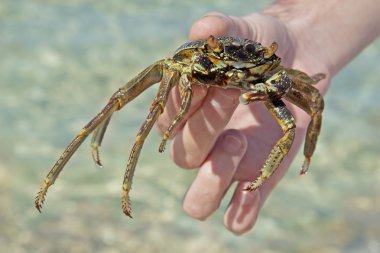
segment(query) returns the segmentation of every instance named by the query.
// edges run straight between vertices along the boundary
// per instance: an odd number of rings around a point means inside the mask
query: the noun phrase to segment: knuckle
[[[202,164],[205,158],[199,160],[200,156],[184,155],[177,155],[173,154],[172,156],[172,160],[176,163],[175,164],[182,168],[187,169],[192,169],[199,168]]]
[[[221,147],[225,153],[232,155],[243,155],[245,152],[247,148],[247,140],[245,136],[239,130],[233,129],[229,129],[227,130],[226,130],[221,138]]]

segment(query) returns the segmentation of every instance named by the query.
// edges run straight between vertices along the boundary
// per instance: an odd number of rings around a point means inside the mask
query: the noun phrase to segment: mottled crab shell
[[[231,61],[245,63],[250,63],[261,64],[265,62],[270,59],[264,59],[265,47],[258,42],[243,38],[225,37],[216,38],[223,48],[223,52],[217,55],[216,54],[213,56],[218,56],[218,58],[226,61]],[[191,57],[195,50],[204,48],[208,43],[208,39],[202,39],[195,41],[191,41],[184,44],[177,49],[174,54],[173,59],[186,62],[191,59]]]
[[[231,44],[239,45],[252,44],[256,44],[261,46],[261,44],[257,42],[250,40],[241,38],[227,37],[220,37],[216,38],[224,45]],[[175,51],[174,55],[176,55],[182,51],[185,50],[190,49],[194,49],[202,47],[207,44],[208,39],[202,39],[200,40],[187,42],[182,45]]]

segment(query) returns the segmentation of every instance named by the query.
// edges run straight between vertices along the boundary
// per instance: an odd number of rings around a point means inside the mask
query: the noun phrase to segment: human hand
[[[218,208],[225,193],[234,181],[238,182],[233,196],[226,211],[224,221],[227,228],[238,235],[251,229],[264,202],[272,190],[285,173],[294,157],[304,137],[304,130],[308,123],[309,119],[300,109],[289,106],[296,119],[298,128],[295,142],[292,148],[274,175],[262,186],[253,192],[243,190],[252,181],[259,176],[259,172],[267,156],[274,145],[281,137],[283,133],[275,120],[261,103],[253,103],[247,106],[238,104],[239,91],[214,88],[206,89],[195,86],[192,107],[184,123],[180,126],[171,146],[171,157],[180,166],[186,168],[199,168],[198,174],[185,196],[183,205],[186,212],[191,216],[198,219],[205,219]],[[207,37],[211,34],[217,36],[225,35],[252,39],[267,45],[274,41],[278,42],[279,46],[277,53],[283,59],[282,63],[286,66],[302,70],[310,74],[325,72],[323,67],[310,60],[309,53],[307,55],[294,45],[299,44],[292,40],[292,35],[284,23],[272,17],[256,14],[243,18],[229,17],[216,13],[212,13],[202,18],[193,25],[189,36],[193,40]],[[180,106],[180,99],[177,92],[173,92],[171,98],[168,102],[164,113],[160,118],[158,124],[161,134],[165,131]]]
[[[184,168],[199,168],[198,174],[187,192],[183,203],[184,209],[190,216],[202,220],[211,215],[219,206],[228,188],[236,181],[237,185],[234,193],[225,213],[224,219],[225,227],[236,234],[241,234],[250,230],[254,225],[260,210],[268,196],[286,172],[305,136],[305,130],[309,122],[309,116],[300,109],[290,104],[286,104],[295,117],[297,126],[296,137],[293,146],[277,170],[267,182],[254,192],[242,190],[259,176],[260,170],[271,149],[283,134],[278,124],[272,117],[261,103],[252,103],[248,105],[238,105],[239,91],[216,88],[205,88],[194,86],[193,90],[194,94],[191,108],[184,121],[177,128],[175,137],[171,145],[171,157],[175,163]],[[328,60],[334,48],[330,46],[322,49],[323,37],[319,40],[313,39],[319,35],[309,25],[296,10],[292,10],[287,1],[279,1],[260,14],[256,13],[243,17],[232,17],[217,13],[210,13],[194,23],[189,36],[191,40],[206,38],[210,35],[241,37],[257,41],[268,47],[274,40],[278,43],[279,48],[276,54],[282,58],[282,65],[303,71],[310,75],[324,72],[328,77],[316,85],[323,95],[328,87],[331,76],[337,72],[344,61],[338,62],[334,65]],[[157,124],[159,132],[163,134],[178,110],[180,103],[178,92],[175,87],[163,113]]]

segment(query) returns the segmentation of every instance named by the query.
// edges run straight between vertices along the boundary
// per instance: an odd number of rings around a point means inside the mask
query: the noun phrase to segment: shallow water
[[[298,178],[298,166],[301,162],[301,155],[266,204],[255,230],[238,238],[225,230],[221,222],[225,203],[217,213],[205,222],[195,221],[184,214],[181,207],[182,196],[196,173],[177,169],[170,161],[167,154],[159,155],[156,151],[160,139],[154,133],[144,147],[135,178],[133,192],[134,220],[127,219],[120,211],[120,187],[127,155],[136,132],[148,109],[154,91],[149,91],[115,116],[109,130],[103,149],[103,158],[106,168],[101,170],[93,166],[88,145],[83,145],[66,168],[50,192],[42,216],[33,207],[34,196],[42,179],[56,158],[78,130],[102,107],[114,90],[153,61],[170,55],[186,38],[191,23],[207,11],[217,10],[236,15],[246,14],[246,1],[204,1],[196,5],[194,1],[151,0],[139,1],[89,1],[85,0],[55,1],[41,1],[9,0],[0,2],[0,252],[209,252],[380,252],[380,145],[378,141],[380,137],[380,74],[380,40],[371,45],[336,77],[327,96],[323,130],[310,174]],[[248,9],[261,9],[269,1],[260,1]]]

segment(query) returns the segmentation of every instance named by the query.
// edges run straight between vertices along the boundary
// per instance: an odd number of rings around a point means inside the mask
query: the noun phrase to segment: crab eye
[[[256,49],[255,45],[251,44],[247,44],[247,46],[246,44],[244,48],[247,52],[251,53],[255,53]]]
[[[218,38],[216,38],[212,35],[211,34],[207,40],[207,43],[214,52],[219,53],[223,50],[222,44]]]

